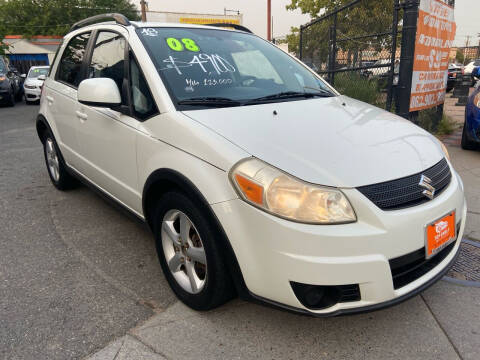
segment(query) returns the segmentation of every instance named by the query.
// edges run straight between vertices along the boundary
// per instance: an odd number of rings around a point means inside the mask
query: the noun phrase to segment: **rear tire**
[[[47,129],[43,137],[44,157],[48,173],[53,185],[59,190],[63,191],[75,188],[78,184],[77,180],[68,173],[67,169],[62,156],[55,140],[51,132]]]
[[[163,195],[158,202],[154,217],[154,230],[157,252],[162,269],[171,288],[180,300],[193,309],[203,311],[215,308],[223,304],[234,296],[234,287],[222,254],[220,250],[220,234],[206,214],[185,195],[179,192],[170,192]]]
[[[468,138],[468,136],[466,128],[466,120],[464,123],[463,132],[462,130],[461,147],[465,150],[474,150],[478,148],[478,144]]]

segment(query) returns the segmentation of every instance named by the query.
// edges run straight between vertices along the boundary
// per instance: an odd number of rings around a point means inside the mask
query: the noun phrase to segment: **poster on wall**
[[[446,90],[449,53],[455,37],[456,27],[454,16],[454,9],[443,1],[437,0],[420,0],[415,49],[412,84],[410,103],[410,112],[427,109],[444,103]]]

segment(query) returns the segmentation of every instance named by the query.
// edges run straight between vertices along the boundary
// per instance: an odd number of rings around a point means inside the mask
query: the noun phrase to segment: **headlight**
[[[441,146],[444,153],[447,159],[450,160],[450,158],[449,153],[446,147],[443,143],[443,142],[440,141]]]
[[[321,224],[334,224],[356,222],[355,212],[346,197],[341,191],[334,188],[319,186],[304,182],[254,158],[240,161],[230,172],[231,180],[240,196],[247,202],[271,214],[287,219],[304,223]]]
[[[0,76],[0,82],[7,80],[6,79],[6,77],[4,76]]]

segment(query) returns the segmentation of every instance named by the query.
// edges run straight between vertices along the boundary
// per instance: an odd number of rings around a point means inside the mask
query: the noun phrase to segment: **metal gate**
[[[399,32],[399,14],[401,10],[398,0],[392,0],[392,6],[387,9],[378,7],[378,0],[355,0],[300,27],[299,58],[323,77],[343,94],[386,109],[390,112],[396,103],[396,90],[400,65]]]

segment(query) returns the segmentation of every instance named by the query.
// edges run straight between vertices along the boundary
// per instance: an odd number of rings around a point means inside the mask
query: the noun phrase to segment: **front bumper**
[[[456,256],[465,227],[466,207],[461,180],[452,168],[452,179],[450,185],[434,200],[415,207],[392,211],[382,211],[355,189],[343,189],[356,211],[359,220],[354,224],[334,225],[311,225],[296,223],[275,217],[253,207],[238,199],[212,205],[229,239],[238,261],[248,290],[254,298],[288,309],[320,316],[324,316],[361,311],[367,311],[394,304],[416,294],[440,278]],[[453,249],[440,263],[422,276],[402,287],[394,289],[389,260],[411,253],[424,247],[425,225],[455,209],[459,227],[457,239]],[[289,282],[326,286],[358,284],[361,297],[359,301],[337,303],[327,309],[315,310],[304,307],[295,294]]]
[[[25,99],[32,102],[35,101],[39,101],[41,96],[41,90],[38,88],[33,89],[29,89],[25,87],[24,90]]]

